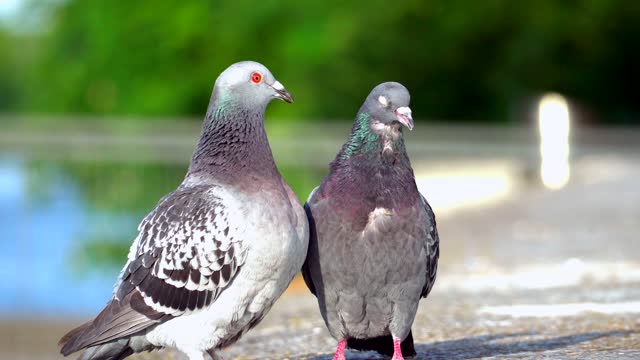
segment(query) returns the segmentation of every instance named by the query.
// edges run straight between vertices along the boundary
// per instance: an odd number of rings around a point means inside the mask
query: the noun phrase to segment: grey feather
[[[266,105],[275,97],[291,103],[293,98],[263,65],[253,62],[241,62],[232,65],[220,75],[216,81],[199,140],[185,179],[178,189],[164,197],[139,225],[139,233],[131,247],[127,261],[116,284],[112,298],[96,318],[71,331],[60,340],[61,351],[65,356],[81,349],[87,349],[81,359],[121,359],[133,353],[168,346],[175,347],[193,358],[200,358],[205,352],[215,357],[216,349],[230,344],[262,318],[302,264],[306,250],[307,228],[302,208],[276,168],[263,124]],[[239,302],[238,307],[226,309],[232,318],[249,317],[248,324],[225,320],[207,323],[187,334],[179,327],[173,327],[181,316],[187,321],[221,313],[214,305],[217,299],[238,281],[238,277],[243,279],[231,296]],[[271,247],[286,250],[272,254],[261,262],[253,261],[254,273],[270,273],[268,289],[261,293],[242,274],[252,241],[258,241],[268,252]],[[260,207],[270,209],[264,220],[257,216],[245,222],[244,214]],[[270,196],[255,196],[258,190]],[[183,337],[189,337],[189,341],[176,341]],[[259,297],[259,301],[252,302],[251,296]],[[201,341],[190,341],[197,336]],[[258,82],[254,74],[260,74]]]
[[[338,340],[349,339],[348,346],[362,350],[374,350],[387,355],[393,355],[392,336],[403,340],[402,349],[405,355],[416,354],[410,332],[420,298],[428,295],[435,282],[439,252],[439,240],[433,211],[424,197],[418,192],[413,173],[404,145],[402,125],[412,128],[413,124],[408,108],[409,96],[407,90],[399,83],[383,83],[373,90],[358,113],[351,135],[330,166],[330,173],[310,196],[305,206],[311,229],[307,258],[302,270],[306,284],[318,300],[320,311],[332,336]],[[403,116],[399,121],[398,108]]]
[[[244,260],[245,248],[239,239],[230,240],[228,233],[228,220],[224,215],[224,207],[217,198],[210,196],[211,186],[182,187],[162,199],[156,207],[140,224],[141,233],[133,245],[119,285],[112,300],[105,310],[92,322],[90,329],[77,335],[72,342],[66,342],[62,352],[68,354],[83,348],[129,336],[188,311],[204,308],[217,298],[233,276],[239,271]],[[217,263],[200,268],[198,259],[204,258],[213,253],[234,255],[226,257],[226,262],[235,265],[216,269]],[[223,271],[227,279],[223,282],[208,281],[204,284],[199,280],[218,278]],[[198,284],[189,283],[190,272],[200,273]],[[189,301],[190,296],[199,297],[201,292],[206,301]]]
[[[128,346],[129,340],[127,339],[120,339],[111,343],[94,346],[87,349],[77,360],[105,359],[103,360],[118,360],[123,359],[133,353],[133,350]]]

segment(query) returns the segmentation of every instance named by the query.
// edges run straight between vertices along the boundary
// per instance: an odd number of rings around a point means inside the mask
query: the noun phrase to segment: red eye
[[[262,80],[262,75],[260,73],[256,72],[253,72],[251,76],[251,80],[252,82],[257,84],[261,82]]]

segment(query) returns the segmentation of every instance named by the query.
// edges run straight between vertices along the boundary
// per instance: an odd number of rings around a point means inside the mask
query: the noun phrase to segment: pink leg
[[[333,358],[333,360],[346,360],[344,352],[345,352],[345,350],[347,342],[346,340],[342,340],[338,342],[338,343],[335,354]]]
[[[401,350],[401,340],[396,338],[393,338],[394,350],[394,354],[391,360],[404,360]]]

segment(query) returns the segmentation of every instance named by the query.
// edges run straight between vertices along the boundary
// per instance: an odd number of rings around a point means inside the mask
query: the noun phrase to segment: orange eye
[[[260,73],[256,72],[253,72],[251,76],[251,80],[252,82],[257,84],[261,82],[262,80],[262,75]]]

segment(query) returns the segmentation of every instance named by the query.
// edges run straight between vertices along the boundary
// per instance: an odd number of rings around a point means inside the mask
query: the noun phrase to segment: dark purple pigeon
[[[416,355],[411,330],[420,299],[428,295],[435,282],[439,252],[439,242],[434,213],[424,197],[419,193],[403,139],[402,126],[413,129],[408,90],[400,83],[388,82],[379,85],[372,90],[358,113],[350,136],[330,166],[330,173],[311,194],[305,206],[310,225],[311,233],[307,258],[302,270],[307,286],[317,298],[321,313],[330,333],[339,342],[333,360],[345,360],[345,347],[359,350],[373,350],[398,360]]]

